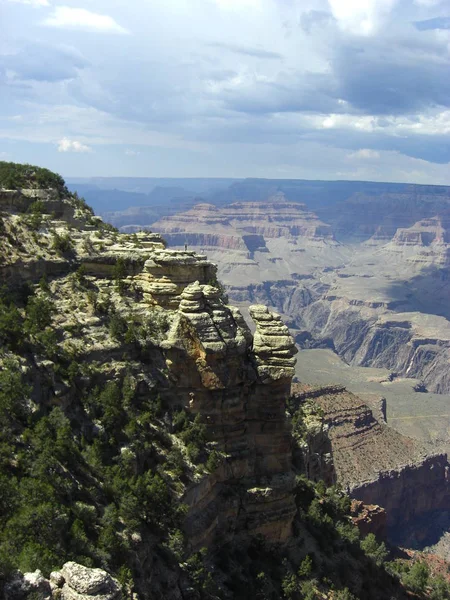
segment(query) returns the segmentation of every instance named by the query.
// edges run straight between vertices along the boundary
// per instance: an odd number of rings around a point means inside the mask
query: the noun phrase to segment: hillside
[[[407,598],[407,588],[422,597],[445,598],[448,591],[445,581],[432,579],[421,560],[411,565],[395,562],[386,565],[387,551],[373,536],[362,539],[350,518],[350,500],[335,487],[306,479],[292,454],[291,420],[285,415],[297,353],[294,341],[279,315],[258,304],[250,307],[253,335],[238,309],[228,305],[214,265],[204,256],[189,250],[168,250],[163,239],[156,233],[121,234],[105,224],[54,174],[43,180],[39,168],[0,163],[0,239],[1,243],[0,362],[0,577],[5,599],[102,600],[293,598],[376,599]],[[297,434],[302,428],[298,417],[295,422]]]

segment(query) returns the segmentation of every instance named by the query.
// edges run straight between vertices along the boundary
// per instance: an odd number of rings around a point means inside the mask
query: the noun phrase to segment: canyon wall
[[[450,507],[449,463],[445,454],[429,455],[418,441],[400,434],[375,417],[372,409],[355,395],[338,386],[316,387],[294,384],[293,396],[301,404],[310,399],[320,408],[323,422],[327,428],[338,483],[355,499],[367,505],[376,505],[385,508],[388,538],[399,545],[422,546],[436,542],[443,530],[433,526],[436,521],[445,517]]]

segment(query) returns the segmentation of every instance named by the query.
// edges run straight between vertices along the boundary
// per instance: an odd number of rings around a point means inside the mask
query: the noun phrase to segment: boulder
[[[105,571],[98,568],[89,568],[71,561],[64,564],[61,574],[65,582],[61,590],[61,600],[121,600],[122,596],[120,584]]]

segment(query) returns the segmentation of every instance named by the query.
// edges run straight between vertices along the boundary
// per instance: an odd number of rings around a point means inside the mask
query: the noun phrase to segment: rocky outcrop
[[[202,417],[207,426],[210,438],[225,458],[212,475],[187,491],[186,503],[191,507],[186,522],[186,529],[194,549],[212,544],[215,539],[227,540],[243,535],[263,535],[274,543],[288,540],[295,509],[292,492],[293,478],[291,466],[290,430],[284,414],[284,403],[289,391],[293,371],[295,347],[286,327],[281,322],[279,316],[269,312],[265,307],[255,306],[252,311],[257,329],[254,339],[239,311],[222,303],[218,289],[196,282],[186,287],[181,296],[180,307],[163,347],[167,355],[170,381],[176,390],[176,398]]]
[[[50,579],[51,584],[55,582],[61,589],[61,600],[121,600],[122,596],[121,587],[118,582],[102,569],[85,567],[74,562],[65,563],[60,573],[56,572],[51,574]]]
[[[287,202],[282,195],[263,203],[241,202],[220,208],[209,204],[199,204],[187,212],[166,217],[152,224],[152,229],[163,234],[170,245],[179,246],[186,244],[208,248],[221,248],[225,250],[246,250],[251,254],[256,250],[267,251],[265,239],[286,237],[291,239],[301,237],[313,240],[326,240],[332,242],[334,238],[330,227],[321,220],[303,204]]]
[[[260,305],[249,306],[249,312],[251,317],[255,323],[256,327],[253,340],[253,350],[256,360],[258,374],[261,378],[263,382],[281,379],[291,379],[294,375],[295,359],[292,357],[297,353],[297,349],[286,325],[283,324],[280,316],[275,313],[270,312],[267,307]]]
[[[36,600],[52,600],[52,588],[50,582],[46,580],[40,570],[36,570],[35,572],[22,574],[23,573],[18,572],[6,583],[4,590],[4,596],[5,600],[26,600],[31,597]]]
[[[445,454],[429,455],[417,441],[402,435],[374,418],[372,410],[355,395],[345,390],[338,391],[325,387],[320,395],[320,387],[312,390],[314,401],[323,412],[323,422],[328,425],[328,433],[331,443],[333,461],[338,483],[355,499],[369,505],[381,506],[386,512],[387,534],[390,540],[400,544],[417,543],[424,545],[433,542],[434,531],[429,535],[421,528],[420,523],[448,510],[450,500],[449,465]],[[363,521],[370,517],[367,513]]]
[[[45,579],[39,569],[33,573],[17,573],[14,579],[5,586],[5,600],[122,600],[123,596],[120,584],[105,571],[97,568],[89,568],[72,561],[65,563],[62,569],[51,573],[49,579]]]
[[[59,189],[27,189],[9,190],[0,188],[0,210],[19,212],[25,213],[33,203],[39,202],[44,213],[51,215],[53,220],[62,220],[66,223],[76,227],[87,226],[83,208],[72,201],[68,192],[64,196]],[[92,223],[90,224],[93,230],[95,225],[102,222],[101,218],[91,215]]]
[[[76,356],[77,364],[96,364],[96,376],[101,383],[120,381],[130,372],[143,402],[155,391],[167,411],[166,420],[181,410],[190,424],[197,415],[206,432],[207,448],[202,448],[208,458],[214,449],[215,461],[207,466],[189,463],[189,475],[174,483],[165,475],[171,491],[188,509],[178,526],[185,532],[190,551],[221,546],[227,542],[248,544],[254,538],[262,535],[269,544],[285,544],[291,537],[296,507],[294,498],[290,424],[285,415],[285,406],[294,373],[296,346],[280,316],[260,304],[250,308],[255,331],[253,336],[239,309],[228,305],[216,277],[216,267],[203,255],[184,250],[167,250],[158,234],[119,235],[107,229],[99,236],[90,235],[87,229],[73,230],[59,222],[58,239],[67,239],[72,255],[59,258],[65,269],[44,284],[52,306],[52,328],[56,350]],[[102,572],[69,563],[53,578],[60,600],[119,599],[116,583]],[[38,357],[32,368],[38,370],[43,383],[35,392],[36,404],[41,401],[70,409],[80,405],[70,382],[57,380],[54,361]],[[7,257],[8,267],[14,271],[25,256],[32,262],[32,245],[34,236],[44,246],[48,231],[44,228],[33,235],[23,222],[23,244]],[[136,561],[152,562],[146,569],[145,579],[151,581],[154,569],[164,569],[158,561],[149,561],[144,542],[136,553]],[[161,436],[169,448],[185,447],[168,428]],[[12,209],[2,221],[7,228],[22,217]],[[157,469],[165,457],[156,444],[151,452],[158,453],[149,469]],[[86,414],[78,408],[89,435],[96,436]],[[176,586],[177,577],[173,576],[169,598],[181,598]],[[56,227],[50,217],[46,227]]]
[[[387,536],[387,517],[385,509],[377,505],[365,505],[362,501],[352,500],[351,507],[351,514],[353,523],[358,527],[360,534],[364,537],[370,533],[374,534],[378,540],[384,540]]]
[[[185,251],[174,251],[156,250],[145,262],[142,273],[138,275],[136,281],[142,289],[145,298],[149,303],[172,308],[178,307],[181,299],[181,293],[187,285],[195,281],[205,284],[216,280],[216,267],[203,255]]]

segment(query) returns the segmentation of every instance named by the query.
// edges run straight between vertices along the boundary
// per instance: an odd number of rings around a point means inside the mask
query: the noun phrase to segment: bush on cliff
[[[22,164],[0,161],[0,188],[9,189],[16,189],[32,187],[43,188],[51,188],[61,190],[66,190],[64,179],[59,175],[47,169],[27,164]]]

